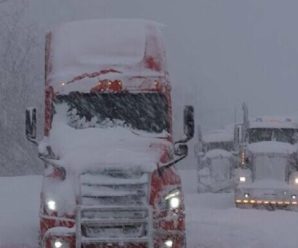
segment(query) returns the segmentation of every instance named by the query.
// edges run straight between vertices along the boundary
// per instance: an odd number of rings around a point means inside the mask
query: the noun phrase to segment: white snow
[[[66,213],[73,213],[75,209],[75,194],[74,190],[77,177],[80,173],[90,170],[97,170],[109,168],[118,169],[126,168],[127,169],[140,169],[144,171],[150,172],[157,168],[163,146],[167,149],[172,149],[170,143],[165,139],[159,137],[166,137],[166,133],[157,134],[141,131],[137,131],[122,127],[104,128],[97,127],[81,129],[76,129],[67,125],[65,119],[63,122],[63,115],[59,115],[58,111],[53,120],[50,136],[43,141],[39,148],[40,152],[44,151],[46,144],[49,144],[55,154],[59,158],[58,162],[66,169],[67,178],[63,181],[55,182],[50,178],[44,179],[44,201],[51,199],[55,199],[57,206],[57,211],[60,216]]]
[[[207,152],[206,153],[204,156],[204,158],[209,158],[224,157],[231,157],[232,155],[232,153],[225,150],[219,149],[214,149],[212,150],[211,150]]]
[[[233,194],[221,193],[223,194],[200,194],[196,193],[197,180],[195,170],[181,170],[183,186],[185,193],[187,240],[187,248],[229,248],[233,247],[250,248],[265,248],[269,247],[280,248],[296,248],[298,241],[297,231],[298,216],[296,212],[286,211],[280,210],[274,211],[247,209],[236,209],[233,204]],[[41,185],[41,177],[37,176],[26,176],[22,177],[0,177],[0,197],[1,201],[0,208],[0,248],[32,248],[38,247],[38,233],[39,193]]]
[[[296,233],[298,217],[297,212],[279,210],[273,211],[249,209],[236,209],[233,203],[234,199],[233,193],[222,193],[218,194],[206,193],[199,194],[195,192],[197,183],[196,173],[192,170],[181,170],[183,188],[186,192],[185,197],[187,227],[187,247],[192,248],[232,248],[236,247],[243,248],[265,248],[269,247],[280,248],[293,248],[297,247],[298,237]]]
[[[233,130],[229,129],[219,129],[217,130],[213,130],[203,135],[203,138],[204,142],[208,143],[213,142],[226,142],[233,141]]]
[[[52,44],[53,52],[52,57],[53,71],[56,76],[71,74],[76,71],[83,72],[91,72],[98,71],[98,66],[113,65],[126,65],[135,64],[141,62],[143,58],[145,50],[145,22],[122,20],[86,20],[67,23],[63,24],[54,30],[52,34],[53,35]]]
[[[63,24],[57,28],[52,32],[51,51],[51,70],[48,75],[48,81],[53,86],[55,91],[67,93],[79,87],[80,91],[89,91],[97,84],[99,79],[108,79],[112,78],[117,79],[127,76],[161,76],[161,73],[152,70],[146,69],[143,63],[146,52],[151,52],[150,57],[155,55],[164,56],[160,29],[162,25],[152,21],[140,20],[110,19],[104,19],[102,20],[93,20],[77,21]],[[161,50],[155,51],[151,51],[152,49],[147,43],[148,35],[151,34],[154,29],[154,34],[159,47],[153,48]],[[80,82],[80,78],[71,82],[74,78],[83,75],[85,73],[84,82]],[[159,61],[164,68],[165,58],[162,58],[163,61]],[[100,73],[96,76],[90,76],[94,73]],[[112,69],[115,71],[106,72]]]
[[[68,171],[67,174],[66,179],[62,181],[61,180],[50,177],[45,177],[43,181],[43,188],[39,190],[43,192],[43,199],[42,199],[44,204],[50,200],[54,200],[56,204],[57,212],[58,216],[62,216],[66,214],[70,215],[74,214],[75,210],[76,202],[76,194],[75,190],[77,189],[76,186],[76,179],[75,175],[74,175]]]
[[[78,172],[88,169],[98,169],[101,165],[103,168],[119,166],[119,161],[121,161],[121,167],[132,168],[138,167],[145,171],[153,171],[156,167],[161,155],[161,151],[160,146],[164,145],[165,146],[170,144],[169,142],[163,139],[156,139],[160,134],[155,135],[140,131],[136,133],[128,128],[120,127],[108,128],[97,128],[75,129],[54,118],[53,125],[48,142],[51,146],[54,152],[60,159],[65,168]]]
[[[247,146],[248,150],[254,153],[254,154],[263,153],[269,153],[274,154],[272,153],[279,154],[290,154],[296,151],[296,147],[288,143],[279,142],[271,141],[262,141],[264,142],[259,142],[250,144]]]
[[[201,164],[204,167],[198,171],[198,177],[200,181],[200,184],[198,188],[201,192],[215,192],[231,190],[232,182],[230,177],[230,173],[232,165],[232,155],[231,153],[221,149],[215,149],[207,152],[202,159]]]
[[[39,201],[41,186],[41,176],[23,176],[21,177],[0,177],[0,197],[1,201],[0,208],[0,248],[26,248],[37,247],[39,227]]]

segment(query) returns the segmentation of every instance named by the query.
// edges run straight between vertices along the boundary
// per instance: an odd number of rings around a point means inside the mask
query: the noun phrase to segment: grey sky
[[[240,117],[240,105],[243,100],[247,102],[252,116],[266,114],[280,114],[298,112],[297,82],[298,74],[298,38],[297,29],[298,17],[297,13],[298,1],[262,0],[189,0],[185,1],[177,0],[104,0],[37,0],[34,9],[34,17],[44,26],[48,28],[64,21],[92,18],[143,18],[156,20],[167,25],[165,32],[168,49],[169,68],[173,81],[174,93],[175,119],[181,119],[182,105],[187,104],[195,104],[198,113],[197,118],[205,128],[220,127],[234,120],[234,109],[237,108],[237,116]]]

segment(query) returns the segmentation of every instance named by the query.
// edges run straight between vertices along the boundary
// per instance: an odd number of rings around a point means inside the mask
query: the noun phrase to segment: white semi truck
[[[298,188],[298,172],[297,149],[296,145],[298,129],[298,122],[293,119],[285,117],[260,117],[248,122],[247,111],[245,107],[244,122],[240,125],[236,126],[235,137],[235,143],[238,144],[238,165],[234,172],[237,185],[235,189],[235,203],[237,207],[265,207],[269,209],[282,208],[293,208],[297,206]]]
[[[200,130],[198,133],[198,142],[196,145],[195,151],[197,160],[197,172],[198,184],[197,189],[199,193],[208,192],[216,193],[221,192],[231,191],[233,187],[233,176],[234,160],[232,152],[233,148],[233,131],[227,128],[228,129],[223,129],[213,130],[208,132],[203,135],[200,135]]]

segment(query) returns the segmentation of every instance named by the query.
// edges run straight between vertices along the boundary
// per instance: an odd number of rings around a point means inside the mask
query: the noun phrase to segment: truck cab
[[[29,140],[37,144],[39,157],[44,161],[45,168],[41,193],[40,218],[40,234],[41,246],[58,248],[71,247],[116,247],[132,248],[155,247],[185,247],[185,217],[181,179],[173,165],[187,156],[187,142],[193,135],[193,107],[187,106],[184,112],[185,138],[173,143],[171,89],[166,63],[165,52],[159,24],[150,21],[130,20],[87,20],[63,24],[47,35],[46,44],[45,109],[44,138],[38,143],[36,139],[36,109],[28,109],[26,113],[26,135]]]
[[[281,208],[297,208],[298,186],[298,176],[297,145],[296,147],[298,128],[298,123],[293,119],[285,117],[260,117],[250,121],[245,136],[246,142],[242,144],[239,153],[238,167],[235,172],[237,184],[235,192],[235,202],[237,207],[265,207],[270,209]]]
[[[233,132],[228,128],[224,129],[213,130],[208,132],[203,135],[202,139],[196,147],[202,147],[201,151],[196,151],[197,163],[198,193],[209,192],[215,193],[232,191],[233,185],[233,175],[234,161],[232,152],[233,148]]]

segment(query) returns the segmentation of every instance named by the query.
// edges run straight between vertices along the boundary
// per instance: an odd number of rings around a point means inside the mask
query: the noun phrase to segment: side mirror
[[[27,108],[26,111],[26,131],[25,129],[26,134],[26,138],[30,141],[34,143],[37,143],[36,139],[37,137],[37,125],[36,127],[37,119],[36,108]]]
[[[194,111],[193,106],[185,106],[184,113],[184,133],[186,137],[185,139],[177,141],[174,144],[174,154],[180,157],[178,157],[166,163],[162,164],[159,170],[161,173],[165,168],[169,168],[183,159],[188,155],[188,147],[185,143],[191,139],[194,135]]]
[[[181,143],[176,146],[178,147],[175,147],[175,154],[178,156],[187,156],[188,152],[188,146],[185,144]]]
[[[193,106],[185,106],[184,113],[184,133],[186,136],[186,141],[190,140],[194,135],[194,110]]]

